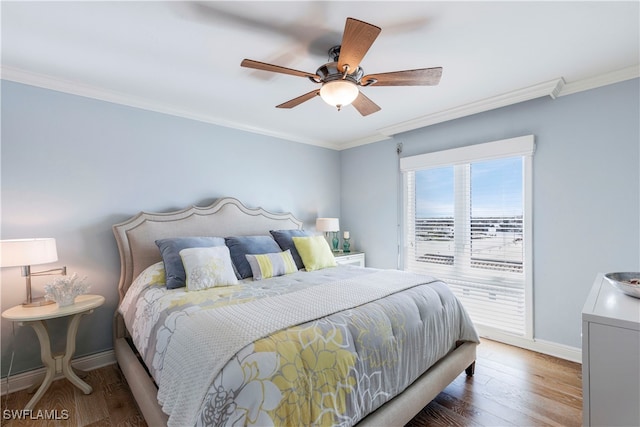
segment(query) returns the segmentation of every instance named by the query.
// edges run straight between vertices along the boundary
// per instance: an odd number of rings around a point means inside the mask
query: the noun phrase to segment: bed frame
[[[302,229],[302,222],[289,213],[272,213],[260,208],[248,208],[235,198],[223,198],[206,207],[193,206],[182,210],[165,213],[155,213],[141,212],[129,220],[113,226],[121,260],[121,273],[118,288],[120,302],[132,282],[145,268],[161,260],[160,252],[155,244],[155,239],[175,237],[198,236],[269,235],[269,230],[292,229]],[[362,420],[358,425],[367,426],[371,425],[404,426],[463,371],[472,376],[476,353],[476,344],[465,342],[434,365],[402,393]],[[116,312],[114,319],[114,350],[117,362],[148,425],[153,426],[167,425],[168,416],[162,411],[156,399],[157,387],[127,339],[128,335],[122,317]]]

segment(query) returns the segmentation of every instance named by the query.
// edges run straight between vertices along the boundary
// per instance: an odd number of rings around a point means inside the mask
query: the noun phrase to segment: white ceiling
[[[2,78],[187,117],[300,142],[340,149],[386,138],[392,134],[436,122],[540,96],[561,95],[603,84],[639,76],[639,1],[616,2],[426,2],[265,2],[150,2],[11,2],[2,0]],[[289,111],[275,106],[319,87],[308,79],[239,67],[243,57],[310,72],[328,61],[327,49],[340,43],[346,17],[353,17],[383,28],[380,35],[361,63],[366,74],[441,66],[444,72],[439,86],[403,87],[368,87],[360,89],[383,110],[364,118],[351,106],[339,112],[316,97]]]

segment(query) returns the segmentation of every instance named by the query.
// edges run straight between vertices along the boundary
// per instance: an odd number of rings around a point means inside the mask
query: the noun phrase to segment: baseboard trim
[[[564,345],[548,341],[536,339],[534,342],[534,351],[550,355],[570,361],[582,364],[582,349]]]
[[[6,377],[1,379],[1,391],[0,395],[4,396],[5,394],[29,388],[38,381],[45,375],[46,370],[44,367],[10,376],[8,379]],[[89,371],[116,363],[115,355],[113,350],[106,351],[74,359],[71,362],[74,368],[85,371]],[[62,372],[55,377],[55,379],[63,378]]]
[[[549,341],[537,339],[530,339],[490,330],[485,330],[480,327],[476,327],[480,336],[492,340],[515,346],[540,353],[545,354],[573,362],[582,364],[582,352],[580,348],[573,347]]]

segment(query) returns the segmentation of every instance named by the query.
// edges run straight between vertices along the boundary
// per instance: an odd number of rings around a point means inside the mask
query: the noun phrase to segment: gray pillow
[[[186,286],[186,273],[184,269],[183,263],[179,253],[182,249],[200,247],[204,247],[225,246],[225,239],[221,237],[181,237],[179,238],[169,238],[156,240],[155,242],[159,249],[164,263],[166,279],[166,287],[169,289],[174,289]]]
[[[231,259],[236,270],[239,279],[244,279],[252,276],[252,272],[251,267],[245,256],[247,254],[252,255],[270,253],[277,253],[282,251],[274,239],[270,236],[234,236],[225,238],[225,243],[230,251]]]
[[[311,235],[303,230],[291,229],[293,230],[271,230],[270,232],[273,237],[283,251],[290,250],[290,251],[298,270],[304,268],[304,265],[295,245],[292,238],[295,237],[306,237]]]

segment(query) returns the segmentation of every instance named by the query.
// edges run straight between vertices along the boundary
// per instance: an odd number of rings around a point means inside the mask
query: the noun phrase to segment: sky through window
[[[471,169],[472,217],[501,216],[521,216],[523,203],[522,196],[522,179],[523,161],[521,157],[514,157],[473,163]],[[421,218],[433,218],[454,217],[454,170],[453,166],[415,171],[416,199],[416,217]]]

